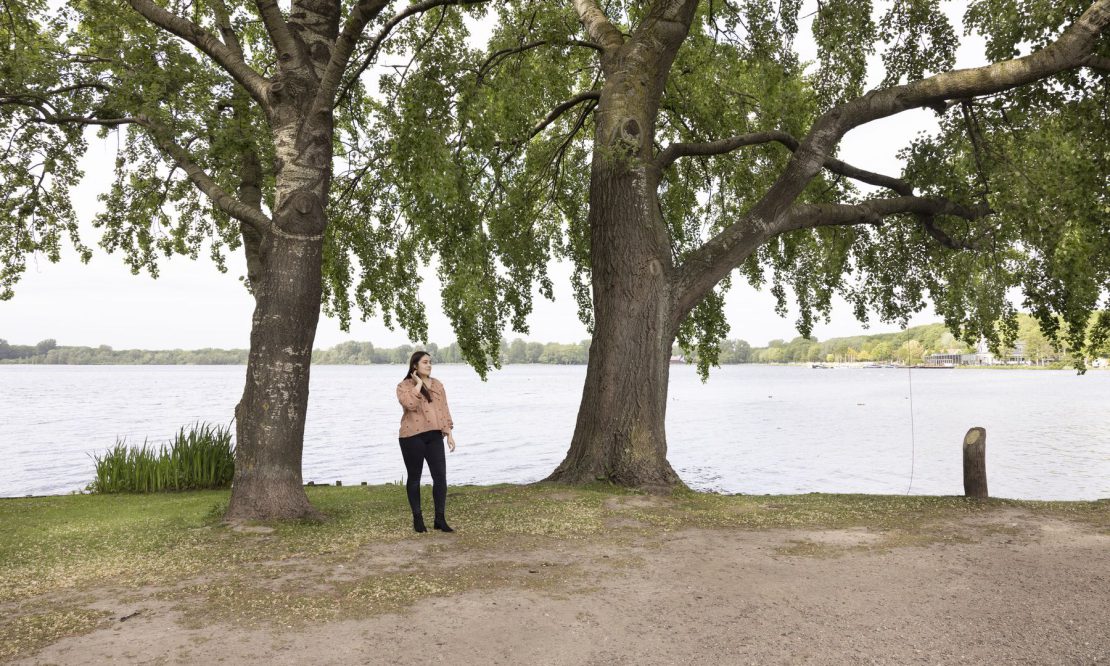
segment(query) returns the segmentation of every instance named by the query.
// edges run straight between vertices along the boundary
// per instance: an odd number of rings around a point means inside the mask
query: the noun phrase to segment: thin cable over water
[[[913,483],[915,462],[915,434],[912,385],[912,369],[907,367],[907,373],[909,390],[911,433],[911,467],[910,472],[909,483],[906,493],[908,496]]]

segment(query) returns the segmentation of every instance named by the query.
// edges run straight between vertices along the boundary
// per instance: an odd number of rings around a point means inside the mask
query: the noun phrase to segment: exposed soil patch
[[[608,498],[604,503],[604,507],[611,510],[634,509],[649,509],[668,508],[674,506],[675,502],[670,498],[657,495],[628,495]]]
[[[354,556],[307,555],[261,562],[248,573],[193,577],[176,586],[104,587],[52,594],[48,609],[33,599],[3,606],[20,624],[0,624],[0,631],[20,632],[22,651],[0,655],[24,664],[149,663],[319,663],[585,664],[1104,663],[1110,657],[1110,536],[1103,525],[1004,506],[989,507],[932,522],[866,526],[753,529],[728,523],[738,514],[794,510],[761,507],[758,502],[724,509],[698,527],[681,521],[677,500],[655,496],[615,496],[601,500],[600,531],[548,536],[542,521],[532,533],[460,538],[471,526],[456,518],[460,535],[410,535],[366,545]],[[547,499],[571,503],[577,496]]]

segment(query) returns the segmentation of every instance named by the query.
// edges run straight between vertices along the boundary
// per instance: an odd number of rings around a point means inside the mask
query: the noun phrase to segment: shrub
[[[97,476],[87,489],[95,493],[147,493],[180,490],[230,488],[234,472],[234,450],[230,426],[216,426],[198,422],[189,429],[182,427],[173,440],[156,448],[145,439],[140,447],[128,447],[125,438],[117,438],[116,445],[101,456],[92,453]]]

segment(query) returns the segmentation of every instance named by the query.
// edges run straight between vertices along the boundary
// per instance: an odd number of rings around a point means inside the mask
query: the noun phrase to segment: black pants
[[[420,484],[424,461],[427,460],[428,466],[433,482],[433,499],[436,516],[444,515],[446,495],[446,469],[443,434],[438,430],[431,430],[410,437],[398,438],[407,471],[406,491],[411,509],[414,515],[421,514]]]

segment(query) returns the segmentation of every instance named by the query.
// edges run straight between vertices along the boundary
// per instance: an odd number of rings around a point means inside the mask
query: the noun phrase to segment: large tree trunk
[[[671,347],[674,337],[666,324],[668,307],[666,282],[659,264],[653,260],[643,261],[626,256],[613,258],[613,271],[594,277],[595,328],[589,356],[587,374],[575,430],[567,457],[548,479],[566,483],[587,483],[598,480],[655,491],[682,484],[667,460],[665,425]]]
[[[593,284],[594,329],[582,399],[569,453],[548,480],[582,484],[601,479],[627,486],[664,491],[682,483],[666,458],[665,420],[671,347],[679,329],[672,301],[672,246],[657,198],[661,175],[654,161],[654,133],[659,103],[674,56],[687,34],[697,6],[697,0],[666,0],[652,4],[648,15],[631,38],[615,52],[609,49],[602,62],[606,82],[596,111],[590,192],[591,264]],[[605,29],[596,29],[597,18],[587,12],[582,20],[605,40]]]
[[[256,300],[245,389],[236,411],[237,431],[236,462],[231,499],[225,518],[229,520],[282,520],[318,517],[305,494],[301,469],[304,431],[308,401],[311,354],[321,306],[323,234],[327,224],[324,207],[330,184],[332,118],[319,118],[311,126],[291,112],[289,120],[275,132],[275,146],[278,157],[274,225],[262,238],[258,253],[260,283],[253,285]],[[283,110],[296,109],[298,105],[287,105]]]
[[[666,458],[665,420],[671,347],[677,333],[671,318],[670,286],[671,268],[670,245],[662,225],[657,197],[658,172],[632,155],[616,155],[613,146],[595,151],[590,191],[591,257],[595,322],[585,385],[569,455],[548,479],[568,483],[586,483],[601,479],[628,486],[659,490],[682,484]],[[620,107],[599,110],[599,134],[607,132],[630,149],[645,134],[634,114],[625,114]]]
[[[316,517],[305,493],[301,469],[304,431],[308,398],[311,354],[320,310],[322,242],[273,237],[267,247],[262,285],[256,287],[256,306],[253,318],[249,359],[244,393],[236,409],[237,435],[235,471],[231,498],[226,520],[274,520]]]

